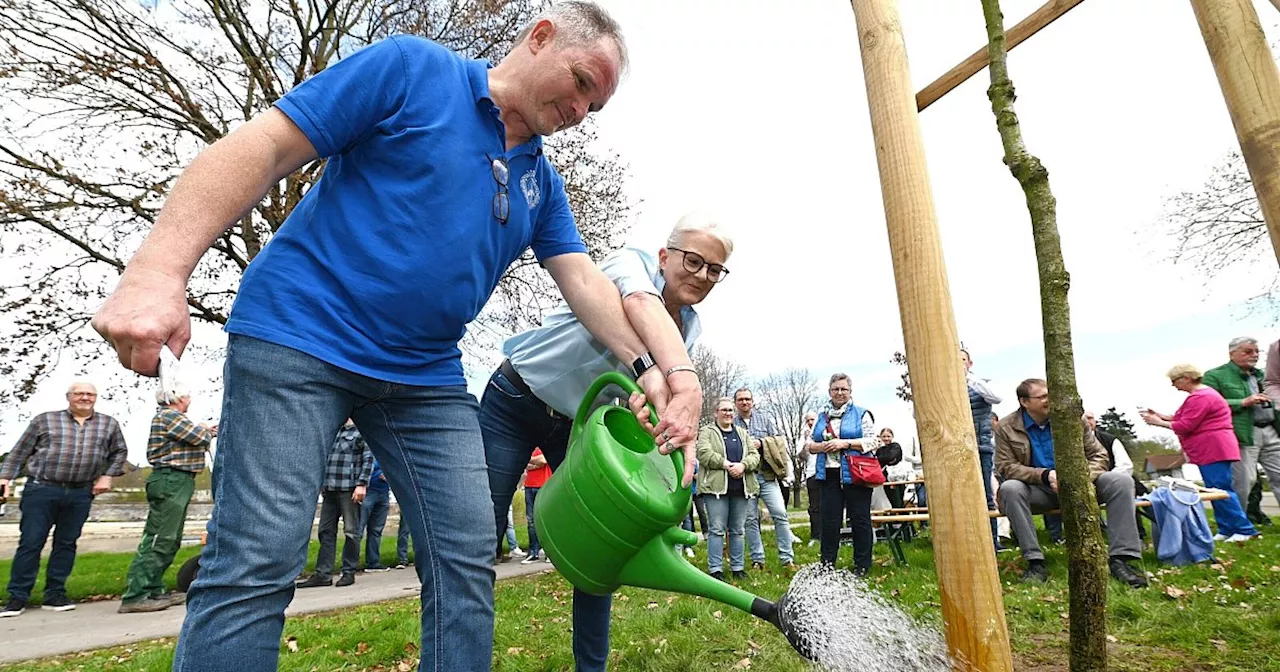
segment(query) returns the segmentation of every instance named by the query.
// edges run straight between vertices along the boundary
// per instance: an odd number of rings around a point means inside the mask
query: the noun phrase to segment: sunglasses
[[[491,160],[491,168],[493,177],[498,186],[498,191],[495,195],[492,202],[492,213],[502,226],[506,225],[509,219],[510,198],[508,189],[510,172],[506,159],[502,157],[495,158],[486,156]]]

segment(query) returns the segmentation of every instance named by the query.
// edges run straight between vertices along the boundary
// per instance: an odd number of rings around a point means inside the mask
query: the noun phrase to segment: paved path
[[[115,613],[120,603],[116,601],[83,603],[74,610],[60,613],[30,609],[20,616],[0,620],[0,662],[12,662],[119,645],[137,641],[178,636],[185,611],[184,606],[173,607],[161,612],[122,615]],[[340,588],[317,588],[298,590],[286,613],[290,615],[334,610],[350,606],[416,596],[421,588],[415,572],[411,569],[359,575],[354,586]],[[552,570],[550,563],[539,562],[525,565],[512,561],[494,566],[499,580]]]

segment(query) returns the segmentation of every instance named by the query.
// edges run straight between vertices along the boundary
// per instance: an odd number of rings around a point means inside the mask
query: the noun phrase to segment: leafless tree
[[[298,83],[368,43],[396,32],[424,35],[467,56],[500,60],[518,30],[546,4],[546,0],[262,0],[252,3],[222,0],[0,0],[0,268],[0,393],[0,404],[29,396],[64,353],[86,361],[100,356],[104,345],[85,326],[152,225],[173,182],[195,154],[267,108]],[[216,241],[191,278],[188,301],[193,320],[211,325],[225,324],[242,273],[324,170],[319,160],[281,181],[255,209]],[[633,205],[624,194],[625,170],[615,155],[595,151],[595,132],[589,124],[549,139],[547,154],[562,172],[583,238],[596,258],[619,245]],[[536,323],[559,295],[530,255],[514,263],[463,347],[475,351],[509,332]]]
[[[776,427],[788,440],[789,452],[797,482],[804,472],[807,456],[800,451],[801,445],[796,440],[804,426],[804,417],[807,412],[816,408],[820,401],[818,381],[808,369],[791,368],[779,373],[772,374],[760,380],[756,387],[757,412],[765,412],[774,422]],[[795,506],[800,506],[800,487],[794,487],[792,491]]]
[[[692,362],[699,376],[703,389],[702,424],[711,423],[714,419],[714,410],[720,397],[729,396],[746,382],[746,368],[741,364],[722,357],[707,346],[699,344],[695,346],[691,356]]]

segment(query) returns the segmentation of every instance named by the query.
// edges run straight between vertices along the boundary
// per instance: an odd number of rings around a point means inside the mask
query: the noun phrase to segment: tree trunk
[[[1051,406],[1055,461],[1068,550],[1070,610],[1070,669],[1074,672],[1098,672],[1106,670],[1106,553],[1099,525],[1099,512],[1083,447],[1083,411],[1076,384],[1068,299],[1069,277],[1064,264],[1056,221],[1056,202],[1049,185],[1047,169],[1025,147],[1013,105],[1014,89],[1007,72],[1005,34],[998,0],[981,0],[989,39],[991,84],[988,93],[1005,153],[1004,160],[1023,189],[1030,214],[1040,280],[1042,317],[1047,377]]]

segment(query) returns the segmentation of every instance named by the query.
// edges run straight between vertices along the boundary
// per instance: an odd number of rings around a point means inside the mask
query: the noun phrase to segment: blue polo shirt
[[[1049,419],[1045,421],[1043,425],[1037,424],[1024,409],[1022,415],[1025,430],[1029,438],[1031,450],[1031,466],[1048,469],[1055,469],[1054,448]]]
[[[424,386],[465,385],[458,343],[509,265],[531,247],[540,262],[561,254],[586,252],[575,226],[561,179],[544,155],[540,137],[507,151],[499,112],[489,96],[487,62],[467,60],[426,39],[398,35],[360,50],[299,85],[276,103],[328,161],[323,174],[246,271],[226,329],[305,352],[341,368],[389,382]],[[492,202],[500,187],[493,176],[492,159],[504,156],[509,164],[510,219],[504,226],[493,215]]]

